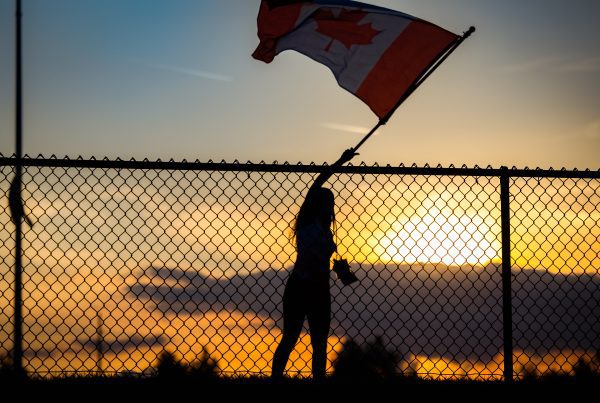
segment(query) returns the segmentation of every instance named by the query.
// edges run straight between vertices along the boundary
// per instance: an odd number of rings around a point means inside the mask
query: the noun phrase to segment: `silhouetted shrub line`
[[[259,387],[297,387],[320,386],[374,385],[394,387],[407,386],[419,387],[444,386],[466,386],[470,387],[489,386],[507,386],[503,381],[489,381],[464,378],[437,380],[420,378],[416,373],[400,373],[401,354],[387,349],[382,337],[376,337],[373,341],[362,346],[351,340],[345,342],[342,350],[334,361],[334,372],[324,380],[316,383],[309,378],[291,377],[275,382],[263,375],[240,377],[222,376],[218,366],[218,360],[205,350],[200,353],[197,359],[190,363],[185,363],[178,359],[175,354],[167,350],[162,353],[153,369],[143,374],[118,372],[90,375],[84,375],[77,373],[48,378],[38,378],[14,372],[10,355],[0,356],[0,386],[28,385],[46,387],[123,387],[142,388],[155,385],[202,385],[218,387],[238,386]],[[545,388],[552,386],[571,386],[575,387],[600,385],[600,353],[592,359],[581,358],[573,367],[573,374],[555,371],[539,374],[533,366],[524,366],[518,373],[518,380],[513,386],[540,386]]]

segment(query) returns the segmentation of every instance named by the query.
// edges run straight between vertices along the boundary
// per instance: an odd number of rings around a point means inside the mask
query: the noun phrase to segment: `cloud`
[[[584,73],[591,72],[596,72],[600,71],[600,56],[588,58],[567,62],[559,66],[558,70],[562,72]]]
[[[553,136],[548,140],[561,143],[561,142],[584,141],[589,141],[600,140],[600,119],[597,119],[586,124],[575,128],[571,131],[566,133]]]
[[[359,286],[340,288],[338,282],[331,288],[332,300],[332,327],[334,335],[347,336],[359,342],[374,335],[380,335],[405,353],[422,354],[439,354],[456,359],[474,357],[483,361],[490,360],[502,350],[502,291],[498,268],[494,263],[484,267],[451,267],[443,265],[372,265],[360,266],[353,264],[353,268],[360,280]],[[515,304],[515,326],[527,325],[519,334],[514,346],[524,350],[532,349],[537,353],[573,348],[592,349],[594,341],[600,339],[600,327],[596,326],[600,317],[590,290],[600,285],[600,279],[591,275],[568,276],[540,271],[520,270],[513,272],[513,293]],[[288,275],[288,270],[271,270],[217,279],[206,276],[195,270],[149,268],[144,276],[129,286],[128,295],[164,313],[196,314],[226,310],[255,315],[272,320],[273,325],[282,328],[281,311],[282,296]],[[569,315],[565,318],[555,314],[569,308]],[[586,333],[576,330],[585,324],[591,325]],[[457,339],[453,334],[464,335]]]
[[[600,71],[600,56],[596,56],[584,58],[577,58],[569,56],[556,56],[551,56],[528,60],[518,63],[503,66],[500,70],[505,73],[528,73],[546,71],[564,73],[587,73]]]
[[[366,134],[371,130],[365,127],[352,125],[344,124],[329,122],[325,122],[320,124],[321,127],[333,130],[339,131],[356,134]]]
[[[234,81],[234,77],[217,73],[177,66],[137,61],[137,63],[154,69],[165,71],[177,74],[181,74],[190,76],[200,78],[217,81],[226,82],[230,82]]]
[[[167,337],[162,335],[151,335],[143,336],[139,334],[123,337],[116,339],[105,339],[103,342],[104,353],[109,352],[116,354],[125,351],[129,351],[138,349],[142,347],[148,347],[165,346],[168,342]],[[66,353],[80,354],[82,348],[89,351],[97,349],[96,341],[92,338],[81,338],[69,346],[57,345],[52,348],[43,347],[38,349],[29,348],[24,350],[24,355],[28,358],[40,358],[57,357],[62,356]]]
[[[526,73],[535,72],[552,69],[554,67],[558,64],[564,61],[564,57],[556,56],[550,56],[546,57],[528,60],[523,62],[508,65],[501,67],[501,71],[507,73]]]
[[[165,335],[152,335],[143,336],[139,334],[135,334],[128,337],[110,340],[104,340],[103,343],[104,349],[116,354],[120,352],[138,349],[141,347],[146,347],[165,346],[168,341]],[[96,341],[92,339],[81,339],[77,342],[86,349],[93,350],[97,348]]]

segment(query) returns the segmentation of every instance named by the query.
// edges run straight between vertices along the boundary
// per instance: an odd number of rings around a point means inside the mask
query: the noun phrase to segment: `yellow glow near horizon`
[[[440,380],[460,379],[483,380],[499,380],[503,379],[504,354],[499,353],[486,362],[480,361],[464,360],[460,361],[438,356],[416,355],[410,355],[401,364],[401,370],[406,373],[413,373],[422,378]],[[543,355],[525,352],[521,350],[515,350],[513,354],[515,377],[523,377],[525,372],[530,371],[539,375],[544,375],[552,372],[573,375],[575,366],[580,359],[592,359],[594,352],[589,351],[564,349],[551,351]]]
[[[395,223],[380,241],[380,245],[376,250],[383,260],[387,260],[399,263],[443,263],[447,265],[482,265],[499,256],[499,245],[487,236],[491,231],[480,217],[464,215],[460,217],[453,215],[447,217],[434,210],[422,217],[416,216],[407,221]]]
[[[573,275],[600,275],[600,217],[600,213],[582,211],[578,213],[569,212],[569,213],[556,212],[548,217],[536,217],[533,225],[527,227],[518,221],[514,225],[513,233],[511,237],[513,243],[511,253],[514,267],[522,269],[530,269],[545,270],[552,274]],[[572,224],[579,222],[577,226]]]
[[[373,232],[366,237],[376,257],[384,262],[405,263],[412,264],[417,263],[430,264],[442,263],[446,265],[484,265],[500,256],[501,246],[500,241],[500,228],[497,217],[494,217],[492,212],[484,212],[465,210],[452,205],[452,196],[445,192],[441,194],[430,194],[411,215],[402,215],[386,219],[392,222],[389,228]]]

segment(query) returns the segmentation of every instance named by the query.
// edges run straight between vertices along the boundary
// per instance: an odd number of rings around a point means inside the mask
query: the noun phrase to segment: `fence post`
[[[17,0],[15,18],[16,39],[15,94],[15,128],[16,150],[15,183],[17,190],[18,202],[22,203],[22,195],[21,191],[22,185],[22,113],[22,16],[22,7],[21,0]],[[22,273],[23,269],[22,264],[22,217],[13,217],[16,226],[15,235],[15,271],[14,326],[13,364],[16,373],[23,374],[23,361],[22,304]]]
[[[502,296],[503,318],[504,359],[504,379],[507,384],[513,382],[513,349],[512,326],[512,300],[511,277],[511,256],[510,223],[510,189],[509,182],[510,178],[508,168],[504,165],[501,169],[500,183],[501,215],[502,251]]]

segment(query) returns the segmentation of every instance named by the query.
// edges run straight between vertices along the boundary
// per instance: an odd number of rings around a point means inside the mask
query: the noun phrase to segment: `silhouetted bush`
[[[156,367],[157,375],[160,380],[172,381],[183,380],[192,378],[197,381],[204,380],[215,380],[218,376],[218,365],[216,360],[211,357],[209,353],[203,350],[199,357],[193,363],[187,364],[183,363],[177,359],[173,353],[169,351],[164,351],[160,356]]]
[[[164,351],[159,357],[157,367],[157,376],[164,379],[179,379],[183,378],[186,374],[186,366],[176,359],[175,354],[169,351]]]
[[[13,375],[13,369],[12,360],[9,354],[5,354],[5,355],[0,356],[0,380],[5,380],[9,377]]]
[[[519,371],[521,379],[524,381],[529,382],[536,381],[539,376],[537,369],[534,364],[526,364],[526,365],[522,367],[520,371]]]
[[[535,384],[537,383],[546,385],[559,384],[585,384],[600,383],[600,365],[598,365],[598,356],[591,359],[580,358],[576,364],[572,367],[572,372],[568,372],[563,370],[550,370],[540,373],[534,364],[529,364],[521,368],[519,374],[523,382],[527,384]]]
[[[7,384],[15,381],[19,381],[23,380],[27,378],[27,373],[25,370],[19,371],[15,371],[13,363],[13,357],[11,352],[6,352],[0,356],[0,383],[5,383]]]
[[[381,337],[377,337],[374,341],[362,347],[357,344],[353,340],[349,340],[344,343],[343,348],[334,363],[334,379],[345,381],[365,381],[369,382],[381,380],[390,380],[397,376],[397,370],[400,359],[400,354],[387,350]]]
[[[587,382],[600,381],[600,374],[597,367],[594,362],[596,360],[587,360],[583,358],[580,358],[573,368],[575,380],[579,382]]]
[[[203,350],[201,354],[198,359],[191,363],[188,369],[190,375],[195,378],[209,379],[213,379],[218,377],[219,370],[217,362],[209,353]]]

